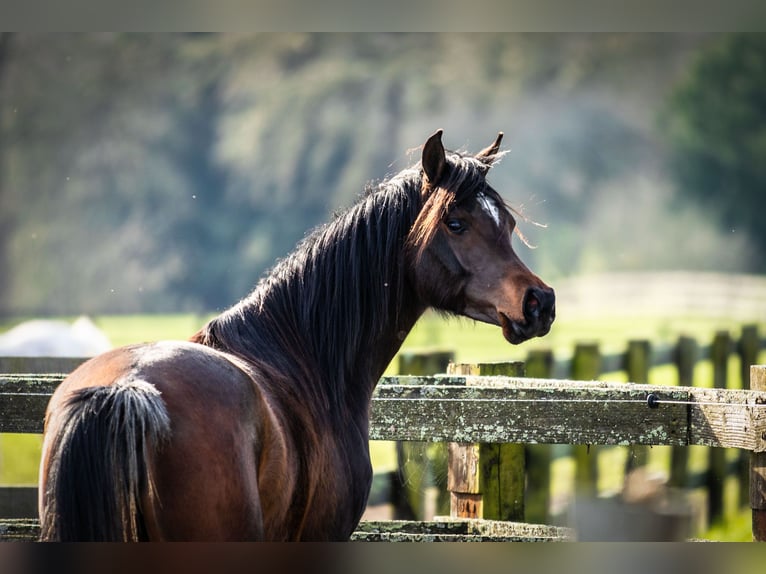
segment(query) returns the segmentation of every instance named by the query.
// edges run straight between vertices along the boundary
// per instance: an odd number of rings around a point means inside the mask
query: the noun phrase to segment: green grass
[[[129,344],[170,339],[182,340],[187,339],[203,326],[209,317],[190,314],[170,314],[168,315],[107,315],[94,318],[95,324],[103,330],[114,346],[121,346]]]
[[[446,319],[434,313],[427,313],[418,323],[405,341],[402,350],[408,352],[439,349],[454,351],[456,362],[479,362],[523,360],[531,348],[552,348],[557,357],[568,357],[577,342],[598,342],[604,353],[623,351],[629,339],[649,339],[654,344],[673,344],[681,334],[694,337],[702,345],[710,343],[717,330],[728,330],[735,338],[739,336],[741,325],[733,322],[695,318],[673,319],[659,317],[625,318],[600,318],[572,321],[559,317],[549,336],[512,347],[503,338],[499,328],[462,319]],[[138,316],[110,315],[95,317],[94,322],[103,330],[114,346],[164,339],[186,339],[204,324],[206,316],[184,315]],[[21,435],[0,435],[0,484],[36,484],[41,441],[39,436]],[[750,540],[749,512],[742,513],[731,500],[727,505],[726,525],[718,525],[701,536],[717,540]],[[602,491],[616,491],[621,487],[621,473],[608,470],[623,468],[627,449],[599,449],[599,464],[602,469],[600,487]],[[374,441],[370,444],[375,470],[384,471],[396,468],[396,457],[391,443]],[[570,459],[563,458],[553,464],[555,496],[565,496],[571,487],[572,468]],[[652,369],[649,383],[673,386],[678,383],[674,368],[667,366]],[[650,468],[662,472],[666,469],[670,448],[656,447],[650,450]],[[695,385],[711,386],[712,368],[709,361],[701,361],[695,369]],[[706,466],[705,449],[693,447],[690,455],[692,467],[701,470]],[[736,357],[729,361],[729,379],[739,383],[739,365]],[[607,373],[601,378],[611,380],[626,380],[623,373]],[[396,374],[396,359],[387,370],[387,374]],[[0,331],[10,327],[12,323],[0,324]]]

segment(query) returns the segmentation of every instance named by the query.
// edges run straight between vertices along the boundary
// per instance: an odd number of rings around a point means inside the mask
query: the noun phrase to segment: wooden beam
[[[0,375],[0,433],[42,433],[45,410],[51,394],[66,375],[44,375]]]
[[[523,444],[499,443],[470,444],[450,442],[448,452],[449,456],[448,487],[450,494],[450,516],[464,518],[480,518],[510,521],[524,520],[525,461]],[[524,373],[524,363],[498,363],[466,364],[450,364],[450,374],[467,374],[483,376],[520,375]],[[487,379],[466,378],[466,384],[476,383]]]
[[[752,452],[750,462],[750,504],[752,511],[752,533],[754,541],[766,541],[766,453],[762,450],[758,452]],[[750,373],[750,388],[755,391],[766,391],[766,365],[752,365]],[[760,405],[766,405],[766,401],[760,399]],[[766,439],[766,431],[762,431],[762,438]]]
[[[757,451],[766,451],[766,409],[755,402],[766,399],[766,393],[721,389],[700,389],[688,387],[661,387],[653,385],[495,377],[491,380],[475,381],[478,386],[472,386],[466,377],[467,387],[452,386],[456,377],[435,377],[431,386],[379,385],[373,401],[370,435],[371,439],[421,440],[471,442],[506,442],[622,445],[636,444],[657,445],[697,445],[740,448]],[[660,400],[656,408],[648,408],[647,397],[651,393]]]
[[[454,442],[511,442],[561,444],[650,445],[698,445],[737,448],[766,453],[766,390],[754,391],[614,383],[535,379],[515,377],[443,376],[384,378],[377,388],[372,402],[370,436],[374,440],[416,440]],[[45,407],[50,395],[63,376],[27,375],[0,375],[0,432],[41,432]],[[655,408],[648,408],[647,397],[653,393],[660,401]]]

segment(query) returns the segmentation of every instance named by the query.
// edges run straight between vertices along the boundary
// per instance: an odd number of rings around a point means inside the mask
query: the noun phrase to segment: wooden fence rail
[[[753,367],[756,390],[707,389],[639,384],[532,379],[523,377],[446,375],[429,377],[399,377],[383,379],[375,392],[372,405],[370,439],[466,442],[471,443],[544,443],[622,445],[700,445],[742,449],[750,452],[752,461],[751,488],[754,538],[765,540],[766,484],[766,384],[766,367]],[[1,375],[0,380],[0,432],[40,432],[46,400],[64,375]]]
[[[398,376],[382,378],[372,398],[370,440],[391,440],[445,442],[623,445],[699,445],[742,449],[757,452],[766,451],[766,392],[594,381],[532,379],[523,377],[439,375],[427,377]],[[46,404],[54,388],[63,380],[64,375],[0,375],[0,433],[41,433]]]

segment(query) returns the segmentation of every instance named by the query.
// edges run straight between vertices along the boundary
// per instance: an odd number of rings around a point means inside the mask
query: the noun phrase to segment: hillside
[[[596,34],[384,34],[136,35],[126,34],[2,35],[0,45],[0,315],[182,311],[205,312],[228,306],[244,295],[262,274],[309,230],[355,200],[367,183],[384,178],[418,160],[417,147],[437,128],[444,128],[447,147],[479,150],[503,130],[510,153],[490,174],[494,186],[531,221],[520,225],[537,249],[519,248],[523,258],[545,278],[557,279],[588,272],[683,269],[706,271],[748,271],[752,249],[745,233],[719,231],[707,210],[678,194],[666,170],[666,148],[657,121],[668,97],[700,53],[721,39],[710,35]]]

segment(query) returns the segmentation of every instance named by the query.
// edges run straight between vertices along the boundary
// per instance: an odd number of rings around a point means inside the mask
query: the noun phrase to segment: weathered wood
[[[525,519],[525,445],[517,443],[484,443],[480,445],[479,453],[480,469],[480,485],[482,496],[482,518],[491,520],[514,521],[521,521]],[[523,362],[502,362],[498,363],[481,363],[475,374],[481,376],[525,376],[525,366]]]
[[[484,513],[481,483],[481,445],[464,442],[456,443],[451,441],[448,446],[448,489],[450,493],[450,516],[454,518],[475,519],[482,518]],[[449,364],[448,373],[452,375],[479,375],[479,364]]]
[[[578,343],[575,348],[574,355],[572,361],[572,378],[576,380],[596,380],[602,371],[602,357],[597,343]]]
[[[708,494],[708,519],[711,524],[721,522],[724,518],[724,487],[727,473],[726,462],[726,451],[720,448],[710,448],[708,456],[707,488]],[[720,389],[728,387],[728,365],[732,344],[731,337],[727,331],[717,331],[714,337],[711,348],[711,359],[713,367],[713,386]]]
[[[34,542],[38,540],[40,535],[40,525],[38,519],[0,519],[0,542]]]
[[[552,449],[551,445],[538,444],[534,445],[526,445],[526,473],[525,510],[525,520],[534,523],[548,523],[550,502]],[[530,377],[548,379],[553,377],[554,356],[552,350],[533,350],[528,353],[525,365],[526,376]]]
[[[477,518],[482,518],[484,513],[483,500],[483,494],[477,493],[450,491],[450,516],[454,518],[469,519]]]
[[[679,386],[694,387],[694,372],[698,357],[698,346],[696,340],[687,336],[681,336],[678,341],[673,358],[677,369]],[[671,453],[671,465],[669,481],[669,486],[680,488],[686,487],[688,482],[688,466],[689,450],[685,447],[674,446]]]
[[[741,332],[741,337],[738,343],[737,348],[740,358],[740,365],[741,387],[744,389],[750,389],[750,376],[751,366],[758,364],[758,356],[760,352],[761,342],[758,325],[744,325]]]
[[[481,454],[483,483],[483,517],[487,519],[521,521],[525,519],[525,445],[518,443],[482,444]]]
[[[511,442],[561,444],[598,444],[697,445],[741,448],[758,451],[766,450],[766,440],[761,435],[766,429],[766,409],[754,403],[766,395],[738,390],[665,387],[627,383],[556,381],[511,377],[473,378],[484,386],[462,388],[444,383],[469,382],[472,377],[434,377],[435,385],[379,385],[373,401],[373,414],[370,437],[374,439],[420,440],[474,442]],[[662,401],[657,408],[648,408],[646,400],[650,392]]]
[[[628,380],[637,383],[641,383],[645,384],[649,382],[649,372],[651,364],[651,346],[648,340],[634,340],[629,342],[625,357],[625,368]],[[630,472],[639,467],[644,466],[648,463],[648,447],[643,445],[635,445],[630,448],[628,454],[625,471],[626,475]]]
[[[450,516],[465,518],[482,518],[500,520],[524,520],[525,465],[523,444],[489,444],[449,443],[449,464]],[[449,373],[480,376],[523,375],[524,363],[485,363],[473,364],[450,365]],[[477,495],[481,496],[477,504]]]
[[[740,358],[740,380],[741,388],[750,389],[750,367],[758,363],[758,356],[760,352],[761,343],[758,325],[745,325],[742,329],[740,339],[736,347]],[[737,471],[739,483],[739,506],[743,508],[747,507],[749,502],[750,462],[750,453],[740,450],[737,460],[738,467]]]
[[[755,392],[739,390],[647,385],[593,381],[549,380],[515,377],[485,377],[441,375],[432,377],[383,377],[374,394],[371,412],[370,438],[374,440],[415,440],[453,442],[511,442],[557,444],[600,444],[697,445],[738,448],[760,452],[766,451],[766,391]],[[3,432],[40,432],[47,399],[63,376],[23,375],[0,375],[0,424]],[[29,395],[34,399],[28,412],[16,409],[16,423],[7,425],[8,405]],[[662,401],[657,408],[649,409],[645,399],[652,392]],[[6,430],[9,425],[19,430]]]
[[[752,510],[752,533],[754,541],[766,541],[766,452],[762,451],[751,453],[750,466],[750,506]],[[766,391],[766,365],[755,365],[751,367],[750,388],[754,391]],[[765,405],[766,401],[760,398],[760,404]],[[762,434],[762,438],[766,439],[766,430]]]
[[[449,455],[448,490],[454,492],[476,494],[481,494],[479,477],[480,467],[479,461],[480,455],[480,445],[473,443],[448,443]],[[475,518],[481,517],[476,514]]]
[[[415,521],[361,521],[351,538],[352,541],[383,542],[508,542],[516,541],[528,542],[571,541],[576,539],[573,529],[547,525],[485,520]],[[39,522],[35,519],[0,519],[0,541],[31,542],[38,540],[40,532]]]
[[[454,359],[454,352],[450,351],[423,351],[421,352],[403,352],[398,355],[398,373],[402,375],[432,375],[446,372],[448,366]]]
[[[575,462],[575,485],[578,492],[584,496],[596,496],[598,480],[598,455],[597,448],[590,443],[583,444],[578,441],[578,446],[572,446],[572,452]],[[576,345],[573,357],[571,375],[572,379],[585,381],[597,379],[602,371],[602,359],[599,347],[596,343],[581,343]]]
[[[419,522],[403,521],[362,521],[350,539],[354,541],[379,541],[402,542],[417,541],[421,542],[458,541],[474,542],[485,541],[503,542],[518,541],[528,542],[537,541],[570,541],[575,539],[575,532],[568,528],[554,526],[504,521],[484,520],[460,520],[451,519]]]
[[[416,520],[431,520],[435,515],[449,513],[450,497],[447,487],[438,485],[435,477],[444,475],[447,471],[447,452],[446,445],[413,441],[399,441],[395,444],[398,473],[393,484],[393,510],[395,519]],[[455,357],[453,351],[437,351],[403,352],[398,355],[398,374],[403,375],[432,375],[445,372]]]
[[[66,375],[0,375],[0,433],[41,433],[43,429],[43,421],[46,406],[54,389],[63,379]]]
[[[552,351],[547,349],[537,349],[529,351],[525,363],[525,374],[530,377],[541,378],[547,379],[552,378],[554,362],[554,355]]]
[[[625,368],[628,379],[633,382],[647,384],[649,377],[649,372],[651,364],[651,345],[649,341],[645,340],[633,340],[628,342],[628,347],[625,357]]]

